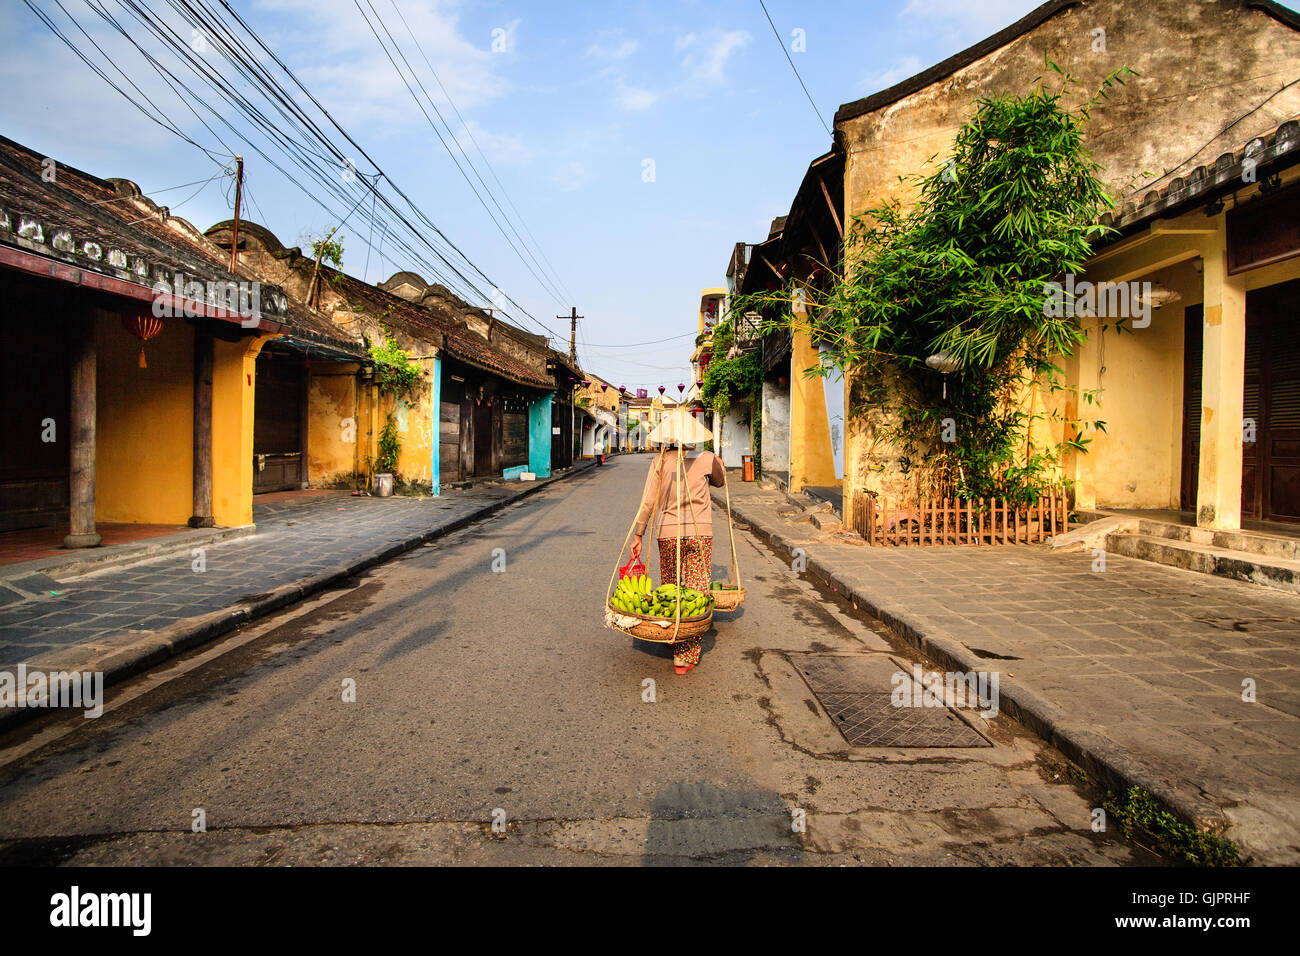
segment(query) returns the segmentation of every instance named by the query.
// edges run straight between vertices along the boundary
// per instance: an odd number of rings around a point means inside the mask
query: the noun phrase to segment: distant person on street
[[[710,486],[723,486],[725,477],[724,466],[719,457],[707,451],[685,457],[685,484],[681,491],[681,507],[679,512],[677,480],[677,445],[666,446],[656,458],[648,475],[636,519],[630,554],[634,561],[640,559],[644,533],[657,504],[657,536],[660,564],[660,585],[678,582],[678,546],[681,550],[682,586],[709,593],[711,585],[712,531]],[[703,638],[693,637],[671,644],[676,674],[685,674],[699,662]]]

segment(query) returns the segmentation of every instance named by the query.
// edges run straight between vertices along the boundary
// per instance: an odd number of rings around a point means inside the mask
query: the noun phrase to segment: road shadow
[[[791,825],[791,810],[777,793],[756,787],[721,788],[707,782],[680,782],[666,785],[658,791],[650,807],[650,818],[642,866],[725,864],[738,865],[751,862],[760,852],[792,857],[803,852],[800,838]]]

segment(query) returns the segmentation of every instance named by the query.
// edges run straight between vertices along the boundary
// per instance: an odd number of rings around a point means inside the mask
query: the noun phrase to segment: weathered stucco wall
[[[915,187],[898,181],[901,175],[934,173],[950,155],[953,136],[983,95],[1029,92],[1041,76],[1055,89],[1060,80],[1043,65],[1048,57],[1076,78],[1066,103],[1074,107],[1094,94],[1107,74],[1126,65],[1140,73],[1093,107],[1085,141],[1102,167],[1101,176],[1117,199],[1138,197],[1165,182],[1165,172],[1182,175],[1300,112],[1300,87],[1277,90],[1300,73],[1300,34],[1262,11],[1219,0],[1100,0],[1072,6],[1000,49],[929,86],[869,113],[836,124],[847,155],[844,189],[847,220],[889,200],[913,203]],[[1199,300],[1199,284],[1183,270],[1159,275],[1186,291],[1183,302],[1160,310],[1150,329],[1090,341],[1066,366],[1072,384],[1106,388],[1102,413],[1109,431],[1065,470],[1092,481],[1097,503],[1120,506],[1168,507],[1177,502],[1181,435],[1182,308]],[[888,417],[888,407],[879,407],[870,415],[850,418],[846,452],[846,494],[865,487],[895,493],[907,485],[895,471],[896,455],[874,436],[873,419]],[[1039,398],[1041,407],[1056,406],[1073,413],[1073,397]],[[865,394],[860,382],[848,382],[849,408]],[[1105,30],[1103,49],[1094,30]],[[1274,93],[1264,109],[1251,111]],[[1223,137],[1222,129],[1240,118]]]
[[[1150,325],[1116,334],[1113,328],[1100,332],[1098,319],[1089,321],[1089,339],[1068,362],[1068,381],[1084,389],[1100,390],[1095,411],[1079,403],[1080,417],[1104,419],[1107,433],[1096,435],[1089,453],[1068,458],[1066,472],[1075,482],[1081,507],[1179,508],[1181,493],[1185,309],[1206,302],[1205,269],[1226,244],[1224,214],[1208,217],[1196,210],[1167,222],[1168,232],[1143,242],[1141,237],[1106,253],[1090,264],[1086,276],[1089,281],[1149,281],[1179,293],[1181,299],[1151,312]],[[1300,260],[1293,259],[1246,272],[1240,277],[1242,290],[1249,292],[1300,277]],[[1074,395],[1065,391],[1056,397],[1056,408],[1073,413]],[[1283,182],[1300,180],[1300,172],[1291,171]],[[1215,409],[1215,399],[1203,395],[1206,408]],[[1232,450],[1239,460],[1239,443]]]
[[[973,112],[978,98],[998,93],[1027,93],[1041,76],[1055,89],[1060,80],[1043,65],[1048,57],[1077,79],[1067,103],[1073,107],[1092,97],[1107,74],[1126,65],[1140,73],[1093,108],[1086,142],[1103,168],[1101,175],[1115,196],[1124,197],[1154,180],[1143,172],[1159,174],[1179,164],[1204,143],[1215,141],[1196,161],[1201,163],[1275,126],[1282,119],[1300,113],[1300,85],[1271,98],[1268,106],[1234,126],[1227,136],[1217,137],[1223,128],[1300,74],[1300,34],[1261,11],[1218,0],[1100,0],[1071,7],[1010,44],[941,81],[874,112],[837,124],[846,149],[845,208],[849,220],[888,198],[913,199],[911,187],[897,182],[900,175],[932,172],[946,162],[956,130]],[[1094,51],[1093,29],[1105,29],[1105,51]]]
[[[761,431],[761,470],[765,472],[790,472],[790,442],[791,402],[787,367],[787,384],[783,386],[771,380],[764,380],[761,396],[762,408]]]
[[[317,359],[313,361],[309,382],[307,423],[308,481],[312,487],[333,487],[347,485],[360,467],[357,436],[358,397],[357,364],[329,362]]]
[[[422,359],[416,363],[422,368],[422,378],[411,394],[397,400],[387,396],[384,401],[384,411],[393,411],[402,440],[402,445],[399,458],[398,473],[406,481],[415,482],[422,486],[431,484],[433,477],[433,460],[436,450],[440,404],[433,392],[434,359]]]
[[[751,410],[748,403],[736,403],[729,408],[721,423],[721,455],[726,468],[741,468],[743,455],[752,455]]]

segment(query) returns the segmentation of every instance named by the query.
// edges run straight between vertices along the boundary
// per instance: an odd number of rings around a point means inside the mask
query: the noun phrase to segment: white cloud
[[[725,79],[726,66],[733,53],[747,45],[751,39],[751,34],[742,30],[713,31],[706,36],[690,33],[677,39],[675,47],[678,51],[687,50],[681,62],[690,82],[697,83],[718,83]]]
[[[255,8],[262,16],[248,18],[256,29],[268,12],[293,21],[293,28],[269,35],[261,28],[267,42],[295,69],[302,80],[344,123],[378,125],[395,131],[425,124],[407,88],[351,0],[259,0]],[[400,7],[407,26],[389,10],[383,19],[431,97],[441,110],[447,101],[424,60],[431,62],[448,94],[463,112],[503,95],[508,85],[497,73],[491,33],[472,38],[463,33],[451,4],[439,0],[407,0]],[[519,20],[502,25],[512,50]]]
[[[939,29],[950,35],[967,35],[967,46],[1011,24],[1039,5],[1038,0],[948,0],[910,0],[898,17],[925,20],[934,28]]]
[[[508,134],[491,132],[472,120],[468,120],[456,133],[456,138],[469,156],[477,160],[476,144],[494,166],[519,166],[531,162],[535,153],[519,139]]]
[[[922,61],[916,56],[909,55],[898,59],[888,68],[871,75],[862,81],[861,85],[865,92],[878,92],[914,75],[923,69]]]
[[[645,88],[629,84],[624,73],[614,67],[607,67],[597,73],[596,78],[610,87],[611,102],[621,110],[632,112],[641,112],[649,109],[660,99],[661,94]]]
[[[618,107],[626,111],[638,112],[648,110],[659,100],[660,94],[641,88],[628,85],[620,79],[616,86],[613,99]]]
[[[552,175],[552,180],[561,191],[570,192],[575,191],[583,187],[591,179],[591,171],[585,164],[579,161],[569,161],[558,167]]]
[[[636,40],[623,37],[616,31],[602,31],[590,45],[586,51],[587,55],[597,59],[614,61],[625,59],[635,53],[640,46]]]

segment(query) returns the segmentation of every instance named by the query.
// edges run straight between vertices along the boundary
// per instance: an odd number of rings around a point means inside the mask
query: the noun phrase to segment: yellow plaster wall
[[[382,413],[395,412],[401,437],[401,446],[397,473],[405,480],[428,484],[431,480],[432,462],[439,425],[440,405],[438,399],[432,394],[434,358],[419,360],[424,375],[413,393],[398,401],[385,396],[382,401]],[[378,426],[383,427],[383,417]]]
[[[1077,355],[1075,386],[1100,390],[1091,406],[1077,393],[1057,395],[1061,406],[1069,398],[1081,419],[1105,421],[1106,432],[1085,432],[1093,440],[1084,458],[1089,459],[1085,475],[1092,506],[1107,508],[1178,508],[1180,492],[1185,310],[1202,301],[1201,276],[1191,260],[1147,274],[1140,279],[1178,292],[1182,299],[1150,312],[1150,326],[1117,332],[1112,320],[1088,319],[1089,342]],[[1096,282],[1124,267],[1119,259],[1108,269],[1089,270],[1084,278]]]
[[[217,526],[236,526],[252,524],[253,434],[256,357],[270,335],[232,342],[214,341],[213,409],[213,516]]]
[[[328,486],[347,482],[361,465],[357,452],[357,437],[364,431],[357,423],[357,364],[329,362],[314,358],[308,388],[307,440],[308,460],[308,482],[312,487]],[[351,441],[344,440],[350,435],[344,427],[348,419],[354,422],[350,432]]]
[[[1088,322],[1089,339],[1065,366],[1071,391],[1058,394],[1056,406],[1071,415],[1077,406],[1080,417],[1098,417],[1106,422],[1107,434],[1096,435],[1088,453],[1069,458],[1066,471],[1076,482],[1076,505],[1087,508],[1179,508],[1181,496],[1185,309],[1205,302],[1207,322],[1222,322],[1219,291],[1206,299],[1206,263],[1220,259],[1225,241],[1224,214],[1208,218],[1198,211],[1159,224],[1155,232],[1103,253],[1090,263],[1082,278],[1091,281],[1152,281],[1180,293],[1182,299],[1151,312],[1151,326],[1118,334],[1112,329],[1101,331],[1097,319]],[[1300,277],[1300,259],[1292,259],[1233,277],[1233,283],[1247,292]],[[1229,502],[1239,495],[1240,469],[1211,455],[1210,472],[1225,489],[1218,519],[1236,527]],[[1100,404],[1094,412],[1080,398],[1087,388],[1100,388]],[[1207,392],[1201,415],[1214,415],[1217,399]],[[1233,395],[1228,403],[1235,408],[1241,397]],[[1239,443],[1228,450],[1239,457]]]
[[[141,341],[125,329],[118,313],[100,311],[95,324],[97,358],[96,521],[184,525],[192,512],[193,424],[193,328],[182,319],[166,319],[161,333],[144,345],[148,368],[138,368]]]
[[[791,372],[791,440],[790,487],[793,492],[807,486],[831,486],[840,482],[835,473],[823,381],[820,376],[806,377],[804,370],[820,366],[818,354],[807,331],[798,328],[792,332]]]

